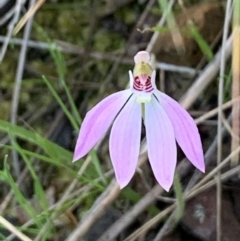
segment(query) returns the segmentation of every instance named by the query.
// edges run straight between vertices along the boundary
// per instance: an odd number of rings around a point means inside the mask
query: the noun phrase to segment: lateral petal
[[[114,169],[117,181],[121,188],[125,187],[129,182],[134,174],[137,165],[140,148],[141,122],[141,104],[136,102],[136,97],[133,95],[126,104],[115,120],[110,134],[110,155],[111,159]]]
[[[157,97],[160,103],[166,112],[170,119],[172,123],[174,129],[176,140],[188,159],[191,161],[194,166],[203,172],[205,172],[205,166],[202,145],[198,129],[193,119],[187,111],[176,101],[160,91],[156,91]]]
[[[148,151],[149,160],[155,177],[161,186],[168,192],[173,182],[174,174],[177,158],[176,145],[173,128],[171,122],[169,118],[155,97],[152,97],[151,102],[145,104],[145,117],[146,135]]]
[[[77,139],[77,143],[75,147],[73,161],[76,161],[81,158],[89,152],[93,147],[104,135],[107,131],[113,121],[130,96],[132,91],[128,90],[125,90],[113,94],[107,97],[100,102],[87,113],[84,119]]]

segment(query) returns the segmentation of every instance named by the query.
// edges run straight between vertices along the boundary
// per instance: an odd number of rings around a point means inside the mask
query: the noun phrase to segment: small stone
[[[193,235],[199,238],[204,241],[211,241],[216,240],[216,202],[217,204],[216,195],[216,189],[212,188],[200,194],[186,204],[186,208],[184,216],[181,222],[182,226],[186,229]],[[240,224],[237,219],[234,213],[233,206],[230,196],[227,192],[223,192],[222,195],[222,241],[238,241],[240,236]]]

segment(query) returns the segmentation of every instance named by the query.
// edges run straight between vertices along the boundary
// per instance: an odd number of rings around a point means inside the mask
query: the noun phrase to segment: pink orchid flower
[[[73,161],[76,161],[86,155],[93,147],[104,135],[112,124],[109,147],[111,160],[113,165],[117,181],[122,189],[128,184],[135,172],[137,165],[140,149],[140,138],[143,118],[146,130],[146,137],[149,160],[155,177],[161,186],[168,192],[173,182],[174,175],[177,159],[177,155],[176,140],[179,145],[187,157],[195,167],[204,172],[205,168],[202,146],[199,133],[195,122],[185,109],[177,102],[165,94],[157,90],[155,82],[156,71],[153,70],[149,63],[150,59],[148,52],[144,51],[139,51],[134,58],[135,64],[133,72],[129,70],[130,84],[130,88],[113,94],[105,98],[89,111],[83,121],[75,149]]]

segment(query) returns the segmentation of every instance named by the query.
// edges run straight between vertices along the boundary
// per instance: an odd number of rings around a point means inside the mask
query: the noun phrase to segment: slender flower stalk
[[[192,164],[201,171],[205,173],[205,167],[202,146],[199,133],[195,122],[185,109],[177,102],[165,94],[157,90],[155,82],[156,71],[154,71],[149,63],[150,59],[148,52],[144,51],[140,51],[134,56],[135,66],[133,72],[129,70],[130,88],[113,94],[105,98],[89,111],[83,121],[75,149],[74,154],[73,161],[76,161],[86,155],[93,147],[104,135],[113,122],[110,134],[109,149],[111,159],[117,180],[121,188],[125,187],[128,184],[135,172],[138,160],[140,149],[140,138],[143,118],[146,130],[146,136],[149,160],[155,177],[160,185],[168,192],[173,182],[174,175],[177,159],[176,141]]]

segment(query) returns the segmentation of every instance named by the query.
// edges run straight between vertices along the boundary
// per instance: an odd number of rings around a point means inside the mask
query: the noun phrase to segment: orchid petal
[[[148,151],[149,160],[155,177],[161,186],[168,192],[173,182],[174,174],[177,158],[176,144],[175,140],[173,127],[169,118],[155,97],[152,97],[152,101],[145,104],[145,117],[146,135]]]
[[[127,73],[129,73],[129,86],[132,91],[133,91],[134,77],[132,71],[131,70]]]
[[[142,51],[138,52],[134,57],[134,61],[136,65],[137,64],[141,62],[148,63],[150,59],[150,56],[148,52],[144,51]]]
[[[134,175],[138,160],[140,149],[141,121],[141,104],[136,103],[136,97],[132,96],[129,100],[126,105],[119,114],[114,122],[110,135],[110,155],[114,169],[117,181],[121,188],[125,187],[129,182],[133,175]]]
[[[151,76],[151,83],[154,89],[156,89],[156,70],[153,70]]]
[[[125,90],[113,94],[107,97],[100,102],[88,112],[81,126],[80,132],[78,137],[76,146],[75,148],[73,160],[75,161],[79,159],[88,153],[93,146],[102,138],[107,131],[113,121],[130,96],[132,92],[129,90]]]
[[[175,135],[176,140],[188,159],[191,161],[194,166],[203,172],[205,172],[205,168],[203,152],[201,141],[197,126],[196,126],[195,122],[188,112],[176,101],[160,91],[156,91],[157,98],[169,117],[172,123],[174,129]]]

